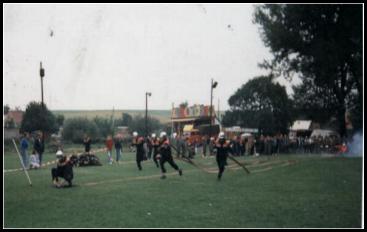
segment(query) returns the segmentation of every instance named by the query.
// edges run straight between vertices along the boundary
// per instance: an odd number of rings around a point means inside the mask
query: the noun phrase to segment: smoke
[[[357,133],[353,135],[352,139],[348,144],[348,156],[356,156],[360,157],[362,156],[363,144],[363,133],[361,132],[357,132]]]

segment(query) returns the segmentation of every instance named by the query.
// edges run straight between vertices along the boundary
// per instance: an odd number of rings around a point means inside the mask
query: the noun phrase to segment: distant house
[[[24,112],[19,110],[14,110],[16,111],[10,111],[3,117],[4,129],[4,139],[9,139],[19,137],[19,129],[21,125],[23,118]]]
[[[13,110],[15,111],[10,111],[5,115],[4,122],[4,127],[7,128],[20,128],[23,118],[24,112],[19,110]]]

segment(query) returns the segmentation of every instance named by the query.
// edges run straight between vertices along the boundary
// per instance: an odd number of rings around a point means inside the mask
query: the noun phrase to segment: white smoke
[[[352,139],[348,144],[348,156],[362,156],[363,150],[363,133],[361,132],[357,132],[357,133],[353,135]]]

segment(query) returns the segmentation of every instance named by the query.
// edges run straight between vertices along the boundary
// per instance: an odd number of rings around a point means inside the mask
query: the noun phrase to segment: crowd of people
[[[327,153],[336,154],[345,151],[346,147],[346,142],[334,135],[326,136],[315,136],[311,137],[305,136],[299,136],[292,138],[285,134],[280,134],[273,136],[268,135],[266,136],[262,135],[256,136],[242,134],[244,135],[235,135],[227,138],[230,144],[231,152],[234,156],[257,155],[295,154],[316,154]],[[172,142],[177,148],[177,155],[179,156],[186,155],[192,158],[201,153],[203,157],[215,155],[215,146],[216,137],[212,137],[204,136],[200,139],[190,140],[187,136],[186,138],[179,135],[173,137]]]

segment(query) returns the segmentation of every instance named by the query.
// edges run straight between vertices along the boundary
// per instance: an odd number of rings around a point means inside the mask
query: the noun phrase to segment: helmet
[[[219,138],[224,138],[225,136],[224,132],[220,132],[219,134]]]
[[[58,150],[56,154],[57,157],[62,156],[63,156],[63,152],[60,150]]]
[[[167,135],[166,132],[165,133],[164,131],[160,133],[160,136],[161,138],[166,136]]]
[[[156,134],[154,132],[152,135],[152,138],[156,138]]]
[[[138,135],[138,134],[135,130],[133,133],[134,138],[135,137],[139,136]]]

